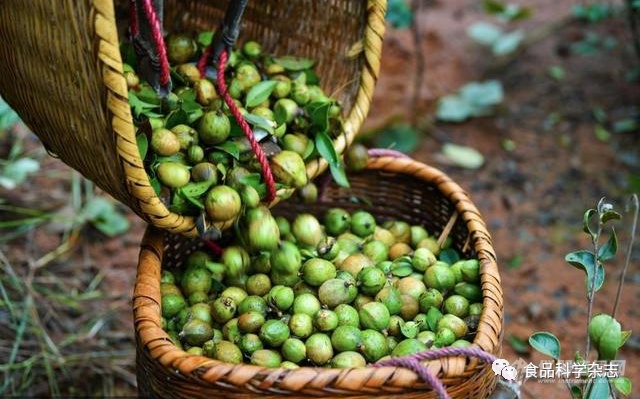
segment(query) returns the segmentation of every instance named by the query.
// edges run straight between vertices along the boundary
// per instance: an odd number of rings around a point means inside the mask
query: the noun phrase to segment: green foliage
[[[618,44],[616,39],[610,36],[600,35],[594,32],[586,32],[584,38],[571,44],[570,49],[573,53],[587,56],[592,55],[596,55],[614,49]]]
[[[510,32],[506,32],[496,25],[486,22],[477,22],[468,27],[467,34],[478,43],[490,48],[492,52],[495,56],[501,56],[511,53],[517,49],[524,38],[524,34],[522,30],[517,30]]]
[[[1,97],[0,98],[0,132],[5,130],[11,127],[20,121],[19,117]]]
[[[473,148],[466,146],[457,145],[452,143],[445,143],[442,147],[442,153],[451,161],[458,166],[468,169],[479,169],[484,163],[484,157],[480,152]]]
[[[566,255],[565,260],[571,265],[585,272],[585,280],[587,303],[587,336],[584,356],[578,351],[575,356],[576,362],[585,363],[590,354],[591,343],[598,354],[598,360],[612,361],[616,359],[619,350],[631,335],[631,331],[623,331],[621,325],[615,317],[634,240],[639,206],[637,196],[632,198],[635,209],[631,232],[631,243],[628,248],[626,262],[621,274],[617,294],[611,315],[602,313],[592,317],[592,310],[595,294],[602,286],[605,280],[604,262],[612,260],[616,255],[618,248],[618,240],[614,228],[610,227],[610,233],[605,242],[601,244],[608,223],[621,219],[621,215],[604,198],[599,201],[595,209],[588,209],[583,216],[583,231],[590,237],[594,250],[581,250],[572,252]],[[567,384],[573,398],[588,399],[608,399],[612,388],[623,394],[631,392],[631,381],[623,377],[615,380],[599,376],[595,378],[584,378],[577,384]],[[529,343],[535,350],[556,360],[560,360],[560,342],[551,332],[537,332],[530,336]],[[602,122],[607,116],[595,109],[593,115]]]
[[[591,23],[595,23],[600,22],[610,17],[614,14],[614,9],[608,4],[596,2],[597,3],[585,4],[577,4],[572,7],[571,11],[574,16],[579,19]]]
[[[82,223],[87,222],[91,224],[98,230],[110,238],[124,233],[128,230],[130,225],[128,219],[116,209],[115,204],[111,201],[101,196],[96,196],[87,201],[78,216],[78,222]]]
[[[506,21],[513,21],[527,19],[533,14],[532,8],[510,3],[506,4],[496,0],[484,0],[483,4],[485,12]]]
[[[413,23],[414,15],[412,10],[406,0],[389,0],[387,6],[387,12],[385,18],[393,28],[397,29],[401,29],[408,28]]]
[[[471,82],[462,87],[457,93],[445,96],[440,99],[437,110],[436,115],[439,120],[447,122],[462,122],[469,118],[474,117],[492,115],[495,106],[502,102],[504,96],[502,85],[498,80],[490,80],[483,82]]]
[[[548,356],[556,360],[560,358],[561,348],[560,343],[557,337],[553,334],[549,332],[544,331],[533,333],[529,338],[529,343],[533,348],[539,352]]]
[[[377,133],[374,139],[374,147],[383,148],[391,148],[406,153],[410,153],[416,149],[419,143],[419,135],[416,129],[409,125],[404,123],[397,123],[386,127]]]

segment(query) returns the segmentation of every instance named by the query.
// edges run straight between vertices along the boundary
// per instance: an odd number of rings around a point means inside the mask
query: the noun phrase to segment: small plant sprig
[[[633,218],[628,246],[624,265],[620,273],[617,294],[611,314],[602,313],[593,316],[593,306],[596,292],[602,287],[605,277],[604,263],[614,258],[618,249],[618,242],[614,227],[610,226],[610,233],[606,242],[601,245],[609,221],[621,219],[621,215],[603,197],[598,203],[596,209],[589,209],[583,215],[583,231],[589,235],[593,246],[593,250],[579,250],[566,255],[565,260],[571,265],[584,271],[586,275],[585,282],[587,306],[587,324],[586,345],[584,354],[576,352],[574,361],[579,364],[587,364],[592,344],[597,352],[599,361],[612,361],[616,359],[619,350],[631,335],[631,331],[623,331],[621,325],[615,318],[618,309],[635,237],[639,208],[638,197],[634,194],[631,199],[633,210]],[[631,382],[629,378],[621,376],[611,379],[599,375],[591,379],[585,371],[578,383],[571,383],[565,379],[572,398],[589,399],[600,399],[615,398],[617,393],[627,396],[631,391]],[[530,345],[539,352],[552,358],[556,364],[560,358],[560,344],[558,338],[550,332],[543,331],[532,334],[529,339]]]

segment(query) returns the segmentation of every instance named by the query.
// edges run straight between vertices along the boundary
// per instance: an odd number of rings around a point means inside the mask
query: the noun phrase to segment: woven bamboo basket
[[[412,370],[394,367],[341,369],[303,367],[295,370],[271,369],[250,365],[227,364],[201,356],[190,355],[173,345],[161,327],[160,290],[160,276],[162,265],[179,266],[189,253],[200,246],[200,242],[150,227],[144,236],[139,261],[133,304],[137,352],[138,390],[145,397],[172,398],[252,398],[259,394],[263,398],[293,397],[400,398],[436,398],[436,394]],[[453,237],[453,248],[468,256],[477,256],[481,265],[481,285],[483,293],[483,310],[473,345],[498,357],[501,350],[503,319],[503,298],[495,253],[483,219],[466,193],[446,175],[434,168],[412,160],[389,157],[371,158],[367,171],[349,176],[351,189],[329,186],[316,204],[310,205],[289,202],[286,206],[273,207],[273,213],[291,217],[304,211],[319,215],[331,207],[338,206],[349,210],[362,209],[364,204],[353,204],[352,196],[368,199],[372,203],[364,208],[380,219],[399,219],[424,226],[428,231]],[[496,379],[490,365],[466,357],[449,357],[425,363],[443,382],[452,398],[486,398],[494,390]]]
[[[127,98],[127,89],[119,47],[119,40],[127,26],[128,0],[88,0],[66,1],[34,0],[2,0],[0,4],[0,94],[39,138],[50,153],[78,171],[116,199],[128,206],[148,223],[171,232],[192,236],[196,234],[195,219],[170,212],[151,187],[136,145],[135,130]],[[343,103],[345,121],[344,132],[333,143],[339,155],[350,144],[366,117],[379,71],[386,0],[299,0],[295,1],[259,0],[250,1],[244,13],[239,43],[248,39],[260,40],[265,52],[280,55],[288,54],[315,59],[323,88]],[[218,27],[229,1],[165,0],[164,28],[175,30],[207,30]],[[327,168],[326,162],[319,160],[307,163],[307,173],[312,179]]]

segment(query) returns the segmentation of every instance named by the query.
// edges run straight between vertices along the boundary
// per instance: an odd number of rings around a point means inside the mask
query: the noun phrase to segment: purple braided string
[[[412,370],[435,391],[440,399],[450,399],[442,381],[437,378],[421,361],[426,360],[432,360],[452,356],[461,356],[478,358],[488,364],[498,359],[493,355],[475,347],[468,348],[462,347],[446,347],[444,348],[432,349],[407,356],[401,357],[396,357],[374,363],[372,367],[404,367]]]
[[[399,151],[390,149],[375,148],[373,149],[369,149],[368,152],[369,156],[376,157],[380,157],[387,156],[399,158],[409,158],[409,156]]]

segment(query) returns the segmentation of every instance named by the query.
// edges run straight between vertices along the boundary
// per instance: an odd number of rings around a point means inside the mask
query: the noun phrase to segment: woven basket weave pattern
[[[136,332],[139,390],[144,396],[161,397],[210,397],[251,398],[257,393],[266,398],[309,396],[363,398],[372,396],[394,398],[436,398],[435,393],[423,384],[414,373],[406,369],[391,367],[344,370],[324,368],[302,368],[295,370],[268,369],[249,365],[229,365],[204,357],[190,355],[174,346],[160,326],[160,295],[159,291],[161,264],[179,267],[188,254],[200,246],[198,241],[149,229],[143,241],[134,296],[134,316]],[[333,185],[327,188],[319,202],[312,205],[293,203],[274,207],[273,213],[291,217],[304,211],[320,215],[328,208],[338,206],[351,210],[366,209],[381,219],[400,219],[423,225],[431,232],[439,234],[451,219],[452,214],[458,214],[450,234],[454,247],[468,256],[477,256],[480,260],[484,309],[474,343],[484,350],[495,355],[500,355],[503,314],[502,293],[495,255],[489,234],[479,213],[463,190],[445,175],[435,169],[409,159],[377,158],[370,161],[368,172],[350,176],[351,188],[346,190]],[[452,398],[486,398],[493,389],[496,378],[489,365],[460,357],[450,357],[425,363],[442,378]],[[370,200],[372,205],[353,204],[352,196]]]
[[[171,213],[156,195],[150,184],[137,148],[119,48],[119,36],[126,28],[127,0],[59,0],[2,0],[0,4],[0,72],[0,94],[39,137],[48,150],[130,208],[150,224],[169,231],[192,236],[196,234],[194,218]],[[345,106],[345,132],[333,142],[339,154],[352,142],[367,114],[379,71],[386,0],[261,0],[250,2],[244,14],[240,41],[251,38],[263,43],[267,52],[283,55],[288,54],[316,59],[323,89],[339,98]],[[216,28],[229,1],[166,0],[165,5],[165,26],[178,29],[205,30]],[[315,177],[327,168],[326,161],[315,161],[307,164],[307,175]],[[230,222],[217,227],[229,227]]]

